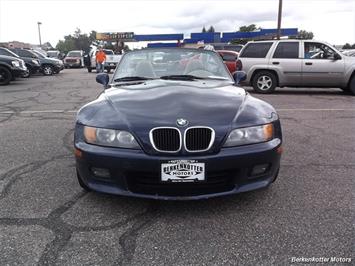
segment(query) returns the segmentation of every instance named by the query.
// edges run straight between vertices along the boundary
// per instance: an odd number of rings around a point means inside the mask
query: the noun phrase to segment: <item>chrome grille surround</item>
[[[152,129],[151,129],[149,133],[149,136],[150,142],[155,150],[159,152],[170,153],[176,153],[180,151],[182,147],[182,135],[179,129],[175,127],[156,127]],[[172,129],[177,131],[178,132],[179,140],[179,148],[176,150],[165,150],[159,149],[156,145],[153,134],[155,130],[159,130],[168,129]]]
[[[194,126],[186,129],[184,133],[184,149],[189,152],[194,153],[199,152],[203,152],[209,150],[212,146],[214,142],[215,138],[215,132],[213,128],[205,126]],[[209,143],[207,147],[205,149],[193,150],[188,149],[187,144],[186,146],[187,141],[186,136],[187,136],[187,132],[192,129],[209,129],[211,134]]]

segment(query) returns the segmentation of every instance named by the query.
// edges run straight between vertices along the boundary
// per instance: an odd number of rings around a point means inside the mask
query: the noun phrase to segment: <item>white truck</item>
[[[114,54],[113,50],[107,49],[103,49],[106,55],[105,68],[108,74],[111,70],[116,68],[117,65],[121,59],[122,55],[118,55]],[[97,70],[96,69],[96,54],[98,51],[98,49],[94,49],[89,52],[90,62],[90,63],[87,67],[88,72],[92,72],[93,69]]]

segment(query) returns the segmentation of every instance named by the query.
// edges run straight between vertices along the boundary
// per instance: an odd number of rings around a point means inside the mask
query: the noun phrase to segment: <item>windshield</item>
[[[40,58],[42,58],[42,59],[46,57],[39,52],[34,50],[32,52]]]
[[[107,55],[113,55],[114,54],[112,50],[106,50],[105,48],[104,53]]]
[[[77,51],[70,51],[69,53],[68,51],[67,57],[81,57],[81,52]]]
[[[211,79],[218,79],[232,81],[231,77],[219,55],[212,51],[197,49],[190,49],[176,48],[174,49],[147,49],[130,52],[123,56],[122,60],[115,73],[113,80],[119,80],[126,77],[165,78],[173,76],[177,79],[182,76],[186,76],[198,78]]]
[[[47,55],[50,57],[55,57],[60,53],[57,51],[47,51]]]
[[[0,55],[10,56],[19,58],[19,56],[13,52],[5,48],[0,48]]]

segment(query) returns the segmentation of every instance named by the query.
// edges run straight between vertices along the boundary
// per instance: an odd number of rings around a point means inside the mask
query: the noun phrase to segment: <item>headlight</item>
[[[109,129],[97,128],[85,126],[84,129],[84,135],[86,142],[97,145],[123,148],[136,149],[140,149],[139,145],[132,134],[126,131],[117,130]]]
[[[224,147],[228,147],[245,145],[249,144],[265,142],[270,140],[273,138],[274,134],[274,129],[272,124],[267,124],[265,125],[252,127],[242,128],[232,130],[227,139],[224,145]]]
[[[20,67],[20,62],[18,61],[13,61],[11,62],[14,67]]]

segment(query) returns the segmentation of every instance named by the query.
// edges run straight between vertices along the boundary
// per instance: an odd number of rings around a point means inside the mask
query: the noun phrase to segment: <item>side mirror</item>
[[[334,60],[340,60],[341,58],[341,57],[338,53],[334,53],[334,58],[333,56]]]
[[[108,88],[109,79],[109,75],[106,73],[101,73],[97,74],[96,78],[96,82],[101,84],[105,87],[103,88],[106,89]]]
[[[239,83],[243,81],[246,80],[247,74],[246,76],[246,72],[242,71],[236,71],[233,73],[233,77],[236,85],[241,84]]]

